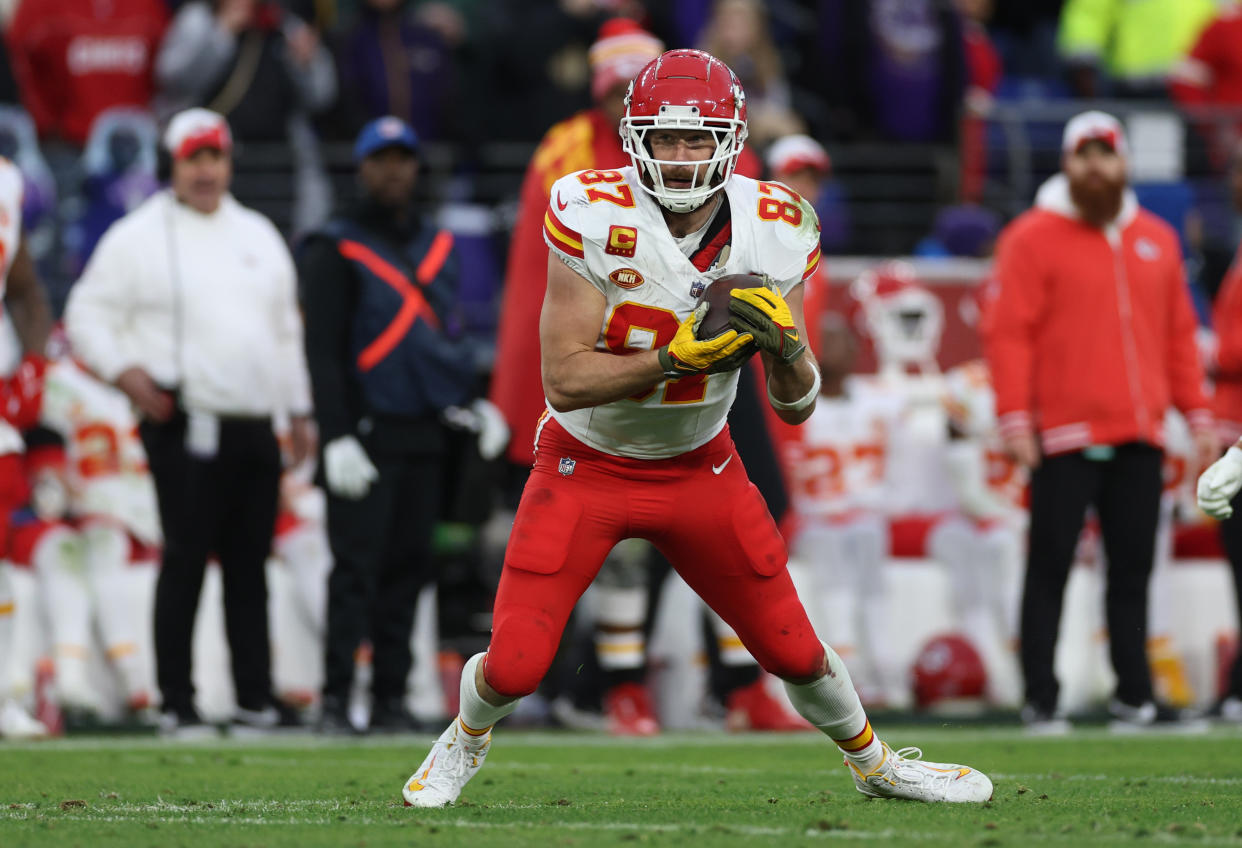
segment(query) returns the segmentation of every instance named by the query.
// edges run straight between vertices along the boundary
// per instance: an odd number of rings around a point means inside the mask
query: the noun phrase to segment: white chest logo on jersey
[[[623,289],[634,289],[642,285],[646,281],[641,273],[635,269],[631,268],[621,268],[613,271],[609,274],[609,278],[614,284]]]
[[[1159,246],[1145,237],[1141,237],[1135,241],[1135,252],[1139,258],[1145,261],[1150,262],[1158,260],[1161,255],[1161,250]]]
[[[691,285],[689,293],[690,297],[696,300],[702,296],[706,288],[706,282],[702,280],[696,280]]]

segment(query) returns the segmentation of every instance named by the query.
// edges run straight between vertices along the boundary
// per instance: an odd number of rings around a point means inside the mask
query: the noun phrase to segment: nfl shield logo
[[[564,476],[569,476],[573,474],[576,465],[576,461],[570,458],[561,457],[559,461],[559,473]]]
[[[703,295],[707,284],[701,280],[693,282],[690,288],[690,297],[697,299]]]

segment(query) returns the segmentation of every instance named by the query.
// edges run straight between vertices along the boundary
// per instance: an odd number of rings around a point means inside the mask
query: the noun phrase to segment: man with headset
[[[126,392],[141,415],[140,431],[156,484],[165,544],[155,603],[155,647],[166,730],[186,735],[203,726],[194,705],[191,677],[191,638],[206,561],[214,553],[222,568],[226,624],[237,700],[235,726],[269,729],[280,721],[271,690],[265,561],[271,547],[282,461],[272,426],[273,416],[289,415],[295,464],[311,452],[310,394],[297,301],[295,267],[282,236],[267,218],[240,205],[228,192],[232,171],[232,139],[226,120],[214,112],[194,107],[172,117],[163,139],[171,159],[171,185],[110,227],[72,291],[65,312],[65,327],[76,354],[98,375]]]

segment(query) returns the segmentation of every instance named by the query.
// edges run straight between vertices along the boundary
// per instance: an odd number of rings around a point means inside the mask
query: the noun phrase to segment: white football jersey
[[[984,360],[970,360],[951,369],[944,375],[944,406],[951,426],[966,438],[975,440],[983,447],[986,463],[986,484],[992,496],[1005,505],[1023,509],[1028,475],[1009,455],[1005,449],[1001,438],[995,411],[995,395],[990,380],[990,373]]]
[[[603,294],[607,301],[596,349],[621,354],[651,350],[669,343],[710,282],[725,275],[745,273],[768,274],[786,294],[817,270],[819,262],[819,226],[814,210],[793,191],[780,184],[733,175],[724,190],[730,204],[729,242],[704,271],[693,265],[687,253],[698,238],[676,240],[669,231],[657,202],[641,186],[633,167],[616,170],[586,170],[564,176],[552,186],[544,231],[545,240],[556,255]],[[737,371],[662,381],[636,396],[594,407],[550,414],[575,437],[599,451],[628,457],[654,459],[676,456],[705,444],[721,431],[736,393]]]
[[[78,516],[105,516],[120,522],[135,536],[147,544],[157,544],[161,538],[155,489],[130,403],[123,393],[95,378],[68,358],[50,363],[46,375],[40,421],[64,439],[71,512]]]
[[[1175,409],[1171,407],[1166,412],[1164,423],[1163,494],[1176,509],[1179,516],[1193,520],[1202,515],[1198,509],[1195,489],[1197,481],[1191,472],[1195,461],[1195,448],[1192,434],[1184,417]]]
[[[902,414],[903,400],[893,394],[868,390],[866,382],[858,377],[846,380],[846,394],[840,397],[819,396],[814,412],[799,429],[800,438],[784,444],[784,456],[793,507],[801,517],[809,519],[838,516],[857,511],[883,511],[885,496],[890,437]]]
[[[0,300],[5,296],[8,274],[20,245],[22,226],[22,205],[24,190],[23,178],[17,166],[4,157],[0,157]],[[10,324],[6,336],[0,344],[4,348],[0,353],[0,376],[12,376],[21,358],[21,347],[11,326],[11,322],[5,321]],[[25,448],[19,432],[6,421],[0,420],[0,454],[19,453]]]

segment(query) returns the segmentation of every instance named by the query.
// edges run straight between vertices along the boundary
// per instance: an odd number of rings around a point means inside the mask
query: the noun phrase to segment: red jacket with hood
[[[998,287],[984,318],[984,348],[994,381],[1000,426],[1004,435],[1037,432],[1045,455],[1065,453],[1092,446],[1142,442],[1163,447],[1163,418],[1170,403],[1183,413],[1193,430],[1213,427],[1195,340],[1196,323],[1185,279],[1178,240],[1174,230],[1156,216],[1140,208],[1128,189],[1118,218],[1102,230],[1080,220],[1069,195],[1068,180],[1062,173],[1051,178],[1039,191],[1034,208],[1013,221],[999,238],[995,271]]]

